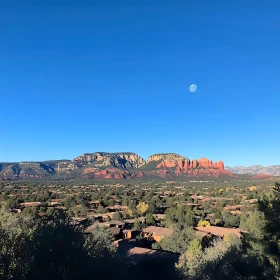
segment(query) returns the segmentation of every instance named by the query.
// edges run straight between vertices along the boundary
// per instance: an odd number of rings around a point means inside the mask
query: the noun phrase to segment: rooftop
[[[236,228],[226,228],[214,226],[209,226],[205,227],[201,226],[199,227],[195,227],[195,230],[202,233],[209,233],[218,236],[223,237],[230,234],[235,235],[239,238],[241,237],[240,229]]]
[[[150,226],[144,229],[143,230],[144,233],[151,233],[155,235],[163,236],[167,237],[165,236],[169,236],[171,235],[173,231],[170,229],[162,227],[152,226]]]
[[[106,223],[108,224],[115,225],[123,226],[126,224],[122,222],[117,220],[112,220]]]
[[[127,219],[123,220],[124,223],[129,224],[134,224],[136,220],[138,220],[143,223],[145,222],[146,218],[144,217],[138,217],[140,218],[131,219]]]

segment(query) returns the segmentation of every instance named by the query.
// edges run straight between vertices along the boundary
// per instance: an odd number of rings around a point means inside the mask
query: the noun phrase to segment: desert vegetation
[[[279,272],[280,185],[261,180],[257,182],[250,181],[228,182],[211,181],[207,182],[148,182],[132,184],[93,182],[84,181],[80,182],[12,181],[1,183],[0,238],[0,251],[1,255],[0,274],[3,279],[74,279],[81,277],[85,279],[112,279],[117,271],[125,280],[125,277],[145,277],[149,279],[161,272],[163,279],[277,279]],[[155,258],[148,258],[153,253]],[[165,269],[160,268],[164,262]]]

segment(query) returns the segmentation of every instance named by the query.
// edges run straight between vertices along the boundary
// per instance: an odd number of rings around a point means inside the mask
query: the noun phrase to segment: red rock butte
[[[213,161],[203,157],[199,160],[194,159],[190,160],[186,158],[178,159],[177,158],[171,159],[167,159],[162,161],[157,164],[156,168],[162,170],[171,169],[169,168],[175,169],[175,174],[177,175],[181,175],[185,174],[185,175],[197,177],[202,176],[209,176],[218,177],[222,175],[232,176],[232,173],[224,169],[224,164],[222,161],[214,162],[213,164]]]

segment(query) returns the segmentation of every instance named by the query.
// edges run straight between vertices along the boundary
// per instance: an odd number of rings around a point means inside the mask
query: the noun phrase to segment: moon
[[[189,88],[190,92],[196,92],[197,88],[197,85],[193,84],[192,85],[191,84]]]

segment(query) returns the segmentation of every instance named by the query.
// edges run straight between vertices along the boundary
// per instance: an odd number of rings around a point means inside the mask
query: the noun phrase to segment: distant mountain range
[[[169,179],[180,176],[193,177],[207,177],[234,176],[230,171],[224,169],[224,164],[221,160],[215,163],[206,158],[196,159],[190,160],[186,157],[174,153],[160,154],[155,154],[149,157],[146,161],[137,154],[128,152],[116,153],[97,152],[95,153],[87,153],[70,160],[54,160],[39,162],[30,162],[0,163],[0,179],[40,178],[57,177],[70,178],[86,178],[109,179],[125,179],[139,177],[159,177]]]
[[[225,169],[233,173],[238,174],[247,174],[254,175],[265,174],[275,176],[280,176],[280,165],[267,166],[267,167],[259,165],[253,165],[255,166],[244,167],[246,166],[227,167],[226,165]]]
[[[238,177],[238,175],[247,174],[252,176],[252,178],[261,178],[265,175],[276,176],[280,176],[280,165],[270,166],[266,167],[258,165],[247,167],[241,166],[224,168],[224,164],[222,161],[214,162],[206,158],[196,159],[191,160],[186,157],[174,153],[156,154],[152,155],[146,160],[135,153],[125,152],[117,153],[98,152],[94,153],[86,153],[71,160],[54,160],[38,162],[18,162],[10,163],[4,162],[0,163],[0,180],[11,179],[34,178],[81,178],[104,179],[124,179],[144,177],[159,177],[169,179],[173,179],[177,177],[219,177],[223,176]]]

